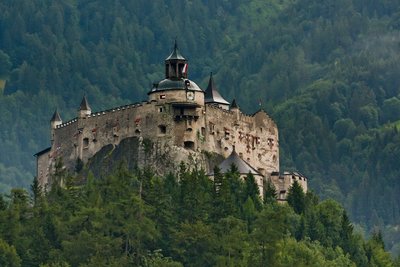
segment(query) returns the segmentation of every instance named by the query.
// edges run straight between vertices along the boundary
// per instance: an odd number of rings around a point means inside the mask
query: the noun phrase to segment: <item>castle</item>
[[[279,142],[277,125],[262,108],[252,115],[244,115],[234,99],[231,104],[221,96],[216,87],[212,73],[206,90],[202,90],[196,83],[188,79],[188,62],[179,51],[176,42],[172,52],[165,60],[165,79],[153,84],[153,88],[148,92],[148,101],[117,107],[109,110],[93,112],[85,95],[82,100],[77,117],[64,123],[56,109],[51,121],[51,147],[37,153],[37,178],[43,189],[50,184],[56,161],[61,158],[65,168],[70,171],[74,170],[77,160],[87,164],[104,146],[117,147],[123,145],[124,140],[137,139],[136,156],[138,166],[150,164],[163,171],[173,171],[181,161],[198,168],[203,168],[212,176],[215,161],[206,158],[211,154],[222,155],[225,160],[219,165],[222,172],[226,171],[231,164],[235,164],[243,177],[251,171],[262,193],[265,181],[271,181],[275,186],[279,199],[284,200],[289,188],[296,179],[306,192],[307,190],[307,178],[297,173],[279,172]],[[149,152],[149,145],[153,152]]]

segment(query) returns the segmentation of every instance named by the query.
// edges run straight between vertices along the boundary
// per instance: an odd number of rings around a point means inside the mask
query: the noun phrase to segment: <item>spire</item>
[[[86,95],[84,95],[82,100],[78,111],[79,117],[85,117],[91,114],[91,109],[89,105],[87,100]]]
[[[52,129],[56,129],[58,125],[61,125],[62,124],[62,120],[59,114],[57,109],[56,109],[50,121],[51,127]]]
[[[54,113],[50,121],[53,122],[61,122],[62,120],[59,114],[57,109],[55,109]]]
[[[169,57],[166,58],[166,61],[175,60],[186,60],[181,54],[178,49],[177,41],[175,38],[174,48],[172,52],[169,56]]]
[[[80,106],[79,110],[82,111],[91,111],[91,109],[89,105],[87,100],[86,95],[84,95],[82,100]]]
[[[215,104],[228,105],[229,105],[229,102],[224,99],[219,93],[217,90],[216,85],[215,87],[212,71],[210,74],[209,82],[207,88],[205,92],[205,103]]]
[[[233,109],[238,109],[239,108],[237,104],[235,99],[234,98],[230,106],[231,111]]]

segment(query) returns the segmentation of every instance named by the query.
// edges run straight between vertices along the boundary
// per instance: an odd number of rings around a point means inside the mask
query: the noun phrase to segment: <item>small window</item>
[[[287,191],[284,190],[280,191],[279,196],[280,199],[285,199],[285,196],[286,192]]]
[[[83,141],[83,147],[86,148],[89,146],[89,138],[84,138]]]
[[[201,135],[205,136],[205,127],[201,127]]]
[[[192,132],[192,128],[187,128],[186,131],[188,132]]]
[[[161,99],[165,99],[166,97],[166,95],[164,94],[162,94],[158,97]]]
[[[214,134],[215,128],[215,123],[214,125],[211,121],[209,124],[209,126],[210,134]]]
[[[194,142],[192,141],[185,141],[184,144],[184,148],[187,149],[194,150]]]
[[[158,126],[159,130],[159,133],[162,134],[166,134],[167,129],[165,125],[160,125]]]
[[[160,113],[164,112],[163,111],[163,107],[160,107],[159,110]]]
[[[136,135],[140,135],[141,131],[138,129],[136,129],[135,132]]]
[[[230,149],[228,147],[224,147],[224,150],[227,151]]]
[[[243,158],[243,153],[240,152],[239,155],[240,158]]]

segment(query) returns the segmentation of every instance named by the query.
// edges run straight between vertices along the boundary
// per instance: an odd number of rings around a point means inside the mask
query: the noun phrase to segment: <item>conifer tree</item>
[[[304,212],[305,208],[305,195],[303,190],[299,183],[295,180],[294,182],[290,188],[287,197],[287,201],[289,205],[293,208],[296,213],[300,214]]]

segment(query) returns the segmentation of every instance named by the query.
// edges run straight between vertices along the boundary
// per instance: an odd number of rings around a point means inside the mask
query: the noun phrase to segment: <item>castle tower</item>
[[[165,63],[165,77],[168,79],[187,79],[188,64],[187,60],[183,57],[179,51],[177,46],[177,42],[175,40],[174,48],[171,54],[166,58]]]
[[[205,92],[205,104],[210,104],[215,105],[227,110],[229,109],[229,102],[224,99],[220,94],[217,89],[215,85],[212,73],[210,75],[209,82],[207,88]]]
[[[57,126],[62,124],[62,120],[59,114],[57,109],[56,109],[50,121],[51,127],[51,143],[53,143],[54,139],[54,135],[55,135],[54,131],[57,127]]]
[[[188,62],[179,51],[177,45],[176,40],[174,46],[172,53],[165,59],[165,79],[153,84],[153,87],[148,94],[149,96],[149,101],[156,101],[161,104],[166,103],[190,103],[200,105],[204,105],[204,92],[196,83],[188,79]]]
[[[239,118],[240,110],[238,105],[237,104],[235,99],[233,99],[231,104],[230,106],[230,110],[235,113],[236,117],[236,120],[240,119]]]
[[[78,117],[80,118],[85,117],[91,114],[91,109],[89,105],[87,100],[86,95],[84,95],[79,108],[78,113]]]

